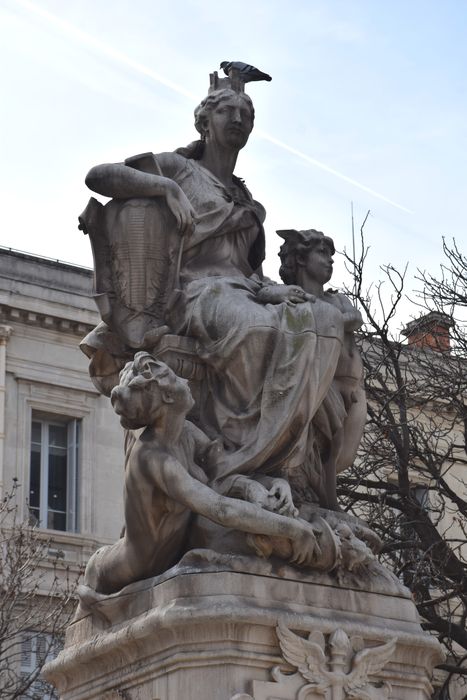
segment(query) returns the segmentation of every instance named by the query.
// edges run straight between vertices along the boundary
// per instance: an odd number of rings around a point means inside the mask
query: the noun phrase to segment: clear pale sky
[[[337,249],[351,248],[350,206],[353,200],[357,229],[367,210],[372,210],[365,233],[372,250],[368,281],[379,279],[378,265],[390,262],[402,267],[408,261],[413,275],[417,267],[437,269],[441,258],[441,236],[454,237],[465,251],[467,190],[467,1],[451,0],[253,0],[222,3],[209,0],[34,0],[0,0],[0,56],[4,99],[1,113],[2,245],[89,266],[93,264],[88,241],[75,226],[90,194],[84,184],[85,173],[95,163],[121,160],[136,153],[171,150],[194,139],[193,108],[206,95],[210,74],[222,60],[243,60],[273,75],[272,83],[253,83],[246,87],[256,107],[255,129],[237,164],[237,172],[267,209],[267,274],[277,278],[278,228],[318,228],[334,238]],[[343,265],[337,261],[334,283],[337,287],[343,279]]]

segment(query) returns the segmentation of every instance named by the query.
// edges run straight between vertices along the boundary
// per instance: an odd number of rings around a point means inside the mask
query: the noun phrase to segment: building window
[[[21,640],[21,662],[20,673],[22,684],[30,684],[28,690],[23,693],[20,697],[21,700],[58,700],[58,696],[54,688],[45,681],[40,678],[40,672],[45,664],[55,658],[64,646],[62,640],[52,635],[31,630],[23,634]]]
[[[431,508],[429,488],[425,485],[417,485],[411,488],[413,496],[418,503],[422,508],[424,510],[428,512]]]
[[[48,417],[33,413],[31,429],[29,509],[33,521],[40,527],[64,531],[77,531],[78,527],[77,517],[78,497],[77,479],[78,481],[79,443],[80,421]]]

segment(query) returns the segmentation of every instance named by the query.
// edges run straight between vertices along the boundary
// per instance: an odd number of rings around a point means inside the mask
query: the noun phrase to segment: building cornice
[[[82,337],[92,330],[94,324],[81,321],[75,321],[69,318],[65,318],[48,313],[44,313],[22,309],[5,304],[0,304],[0,323],[18,323],[33,326],[64,333],[69,333],[77,336]]]

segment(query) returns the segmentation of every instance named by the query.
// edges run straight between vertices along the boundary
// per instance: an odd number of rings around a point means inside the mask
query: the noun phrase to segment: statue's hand
[[[272,507],[272,497],[269,491],[260,483],[253,479],[249,479],[245,481],[244,499],[252,503],[253,503],[267,510],[274,510]]]
[[[347,332],[351,332],[359,329],[363,325],[363,321],[361,313],[356,309],[352,309],[351,311],[347,311],[343,314],[344,320],[344,330]]]
[[[274,478],[271,483],[266,486],[253,479],[248,482],[245,496],[246,500],[256,504],[266,510],[294,518],[298,516],[298,511],[295,507],[293,501],[290,487],[287,481],[281,478]]]
[[[310,525],[300,520],[295,520],[292,522],[296,525],[297,533],[290,541],[292,551],[291,562],[300,566],[304,566],[308,567],[312,566],[321,555],[321,551],[314,533]]]
[[[295,518],[298,516],[299,511],[294,505],[291,491],[289,483],[285,479],[279,478],[275,478],[268,492],[269,494],[269,501],[271,505],[268,509],[283,515]]]
[[[290,305],[294,305],[298,303],[302,303],[308,301],[314,302],[316,299],[313,295],[309,294],[297,285],[272,285],[261,288],[257,294],[257,299],[264,304],[269,303],[275,304],[286,303]]]
[[[175,181],[168,181],[165,195],[167,204],[169,208],[176,220],[178,229],[182,235],[188,234],[192,232],[194,227],[194,223],[195,213],[188,199],[185,194]]]

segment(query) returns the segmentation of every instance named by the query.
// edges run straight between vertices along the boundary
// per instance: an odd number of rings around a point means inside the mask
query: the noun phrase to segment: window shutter
[[[73,532],[78,532],[78,476],[79,454],[79,438],[80,420],[74,419],[68,423],[68,435],[67,466],[68,470],[67,477],[67,530]]]
[[[21,670],[22,674],[31,672],[34,668],[33,660],[32,647],[32,640],[31,635],[28,633],[22,635],[21,644]]]
[[[31,630],[22,635],[21,644],[21,678],[26,681],[36,669],[57,656],[62,647],[60,640],[52,635]],[[53,687],[39,677],[30,685],[26,692],[21,696],[21,700],[58,700],[58,696]]]

